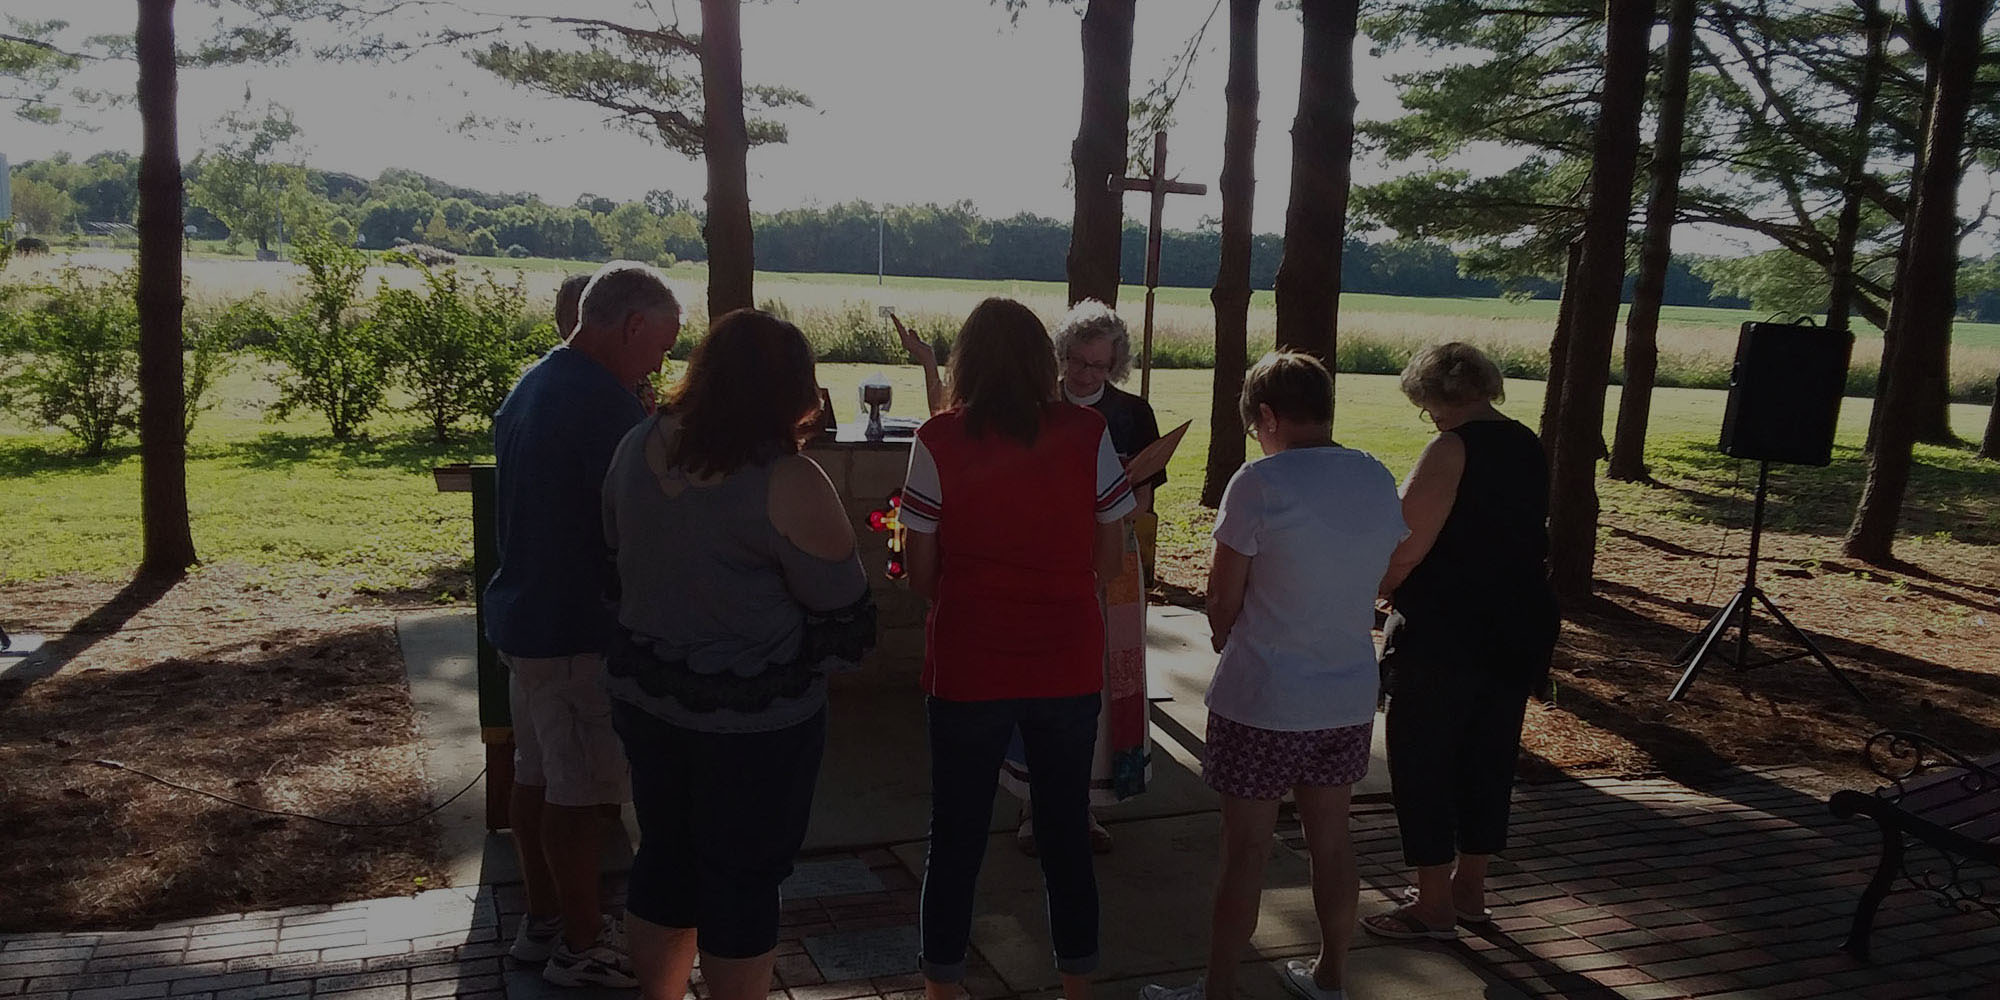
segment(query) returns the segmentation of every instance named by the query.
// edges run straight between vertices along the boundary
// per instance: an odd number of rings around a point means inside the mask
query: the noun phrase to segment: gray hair
[[[681,306],[663,274],[653,266],[631,260],[614,260],[603,265],[590,278],[582,293],[579,311],[578,331],[589,329],[611,329],[623,324],[631,313],[658,309],[670,311],[677,316],[681,313]]]
[[[1072,347],[1110,337],[1113,345],[1113,357],[1109,380],[1115,383],[1124,381],[1130,375],[1131,363],[1130,336],[1124,321],[1104,303],[1094,299],[1085,299],[1076,303],[1057,323],[1051,334],[1058,363],[1066,359]]]
[[[1441,404],[1457,405],[1504,400],[1504,378],[1496,364],[1475,346],[1461,342],[1450,342],[1426,347],[1416,354],[1401,373],[1400,386],[1409,401],[1421,407]]]

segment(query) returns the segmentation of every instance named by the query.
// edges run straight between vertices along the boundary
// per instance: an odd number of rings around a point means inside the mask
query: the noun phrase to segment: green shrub
[[[469,253],[473,255],[490,257],[498,255],[499,250],[496,238],[490,229],[480,228],[470,234],[467,244]]]
[[[478,281],[467,281],[456,268],[435,269],[398,253],[387,257],[419,267],[423,274],[423,291],[383,287],[375,298],[375,322],[395,356],[395,368],[413,401],[408,409],[428,416],[436,441],[445,442],[453,425],[465,417],[488,414],[497,408],[532,354],[515,334],[517,320],[524,315],[526,296],[521,285],[502,286],[488,272]]]
[[[851,305],[832,315],[816,312],[809,314],[802,329],[815,344],[820,358],[829,362],[895,364],[907,362],[908,357],[893,329],[867,306]]]
[[[139,333],[133,272],[124,272],[105,282],[91,280],[73,264],[59,271],[55,284],[42,289],[40,299],[22,315],[13,338],[14,358],[0,389],[9,405],[22,404],[46,425],[57,427],[74,437],[87,457],[102,456],[117,437],[136,429],[138,416],[138,355]]]
[[[190,303],[186,314],[191,338],[196,332],[205,337],[213,337],[223,351],[266,348],[274,342],[286,317],[273,312],[263,292],[257,292],[247,297],[231,301],[224,305],[202,307]]]
[[[183,441],[189,436],[200,414],[215,408],[219,401],[212,398],[214,386],[236,365],[231,352],[238,347],[239,327],[268,322],[268,315],[251,300],[243,300],[208,315],[189,315],[183,323],[184,372]]]
[[[532,255],[525,247],[517,243],[511,244],[505,249],[505,255],[510,258],[519,259],[526,258]]]
[[[384,402],[389,381],[389,359],[374,321],[359,315],[359,292],[367,262],[363,254],[321,235],[307,238],[294,245],[294,258],[307,269],[305,301],[278,325],[272,343],[262,351],[282,366],[271,378],[280,393],[270,412],[280,419],[302,408],[323,414],[335,440],[347,440]]]

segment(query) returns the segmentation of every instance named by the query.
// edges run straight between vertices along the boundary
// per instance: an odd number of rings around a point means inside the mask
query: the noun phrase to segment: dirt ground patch
[[[1934,539],[1907,540],[1899,546],[1910,562],[1891,571],[1850,564],[1838,557],[1838,538],[1820,534],[1765,532],[1760,584],[1786,614],[1816,639],[1866,697],[1858,702],[1809,659],[1742,672],[1712,658],[1684,700],[1665,701],[1680,674],[1672,665],[1680,648],[1742,583],[1745,529],[1606,510],[1597,561],[1598,597],[1585,607],[1569,609],[1554,668],[1554,704],[1531,704],[1524,739],[1523,777],[1663,774],[1692,785],[1733,766],[1805,764],[1820,769],[1837,785],[1872,787],[1877,781],[1860,759],[1865,738],[1884,728],[1912,729],[1970,751],[2000,749],[2000,548]],[[1166,560],[1161,564],[1162,591],[1176,603],[1199,604],[1205,565],[1195,559]],[[1794,651],[1759,609],[1752,660]]]
[[[225,570],[206,571],[164,591],[82,581],[45,581],[0,589],[0,620],[50,632],[49,667],[0,679],[0,813],[8,827],[0,842],[0,885],[8,886],[0,931],[143,926],[162,920],[247,909],[387,896],[442,884],[435,829],[427,822],[376,829],[344,828],[245,810],[92,762],[117,761],[193,787],[263,807],[358,823],[390,822],[423,812],[428,794],[390,609],[344,608],[331,599],[272,594]]]

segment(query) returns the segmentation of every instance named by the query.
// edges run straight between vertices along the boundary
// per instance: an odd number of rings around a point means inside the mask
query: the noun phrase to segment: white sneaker
[[[557,938],[542,973],[543,979],[553,985],[569,987],[635,988],[638,984],[629,957],[616,943],[617,932],[607,921],[601,928],[597,940],[582,952],[572,951],[561,938]]]
[[[1141,987],[1140,994],[1143,1000],[1205,1000],[1204,980],[1197,979],[1193,984],[1177,987],[1151,984]]]
[[[1315,963],[1302,960],[1287,961],[1281,980],[1288,990],[1303,1000],[1345,1000],[1346,996],[1344,989],[1329,990],[1316,984],[1313,976]]]
[[[561,926],[561,916],[539,917],[523,914],[509,954],[513,959],[528,964],[539,964],[547,961],[560,934]]]

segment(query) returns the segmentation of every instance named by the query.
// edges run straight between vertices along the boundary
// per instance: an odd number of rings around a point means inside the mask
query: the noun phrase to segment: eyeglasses
[[[1098,363],[1084,361],[1072,355],[1064,357],[1064,363],[1066,367],[1075,370],[1095,372],[1101,374],[1107,375],[1113,370],[1112,362]]]

